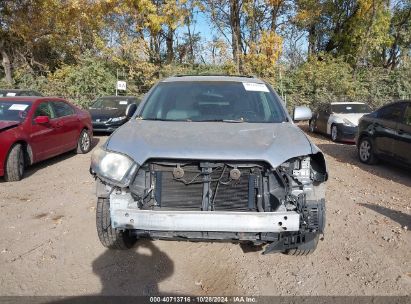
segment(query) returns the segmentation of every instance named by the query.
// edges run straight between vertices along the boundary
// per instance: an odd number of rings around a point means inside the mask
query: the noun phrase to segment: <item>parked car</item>
[[[89,110],[92,118],[93,128],[94,131],[105,132],[112,132],[119,127],[124,124],[127,120],[125,113],[127,106],[131,104],[139,105],[139,101],[136,97],[130,96],[106,96],[98,98],[90,107]]]
[[[89,113],[60,98],[44,97],[12,97],[0,99],[0,176],[4,176],[6,181],[19,181],[23,176],[25,167],[34,163],[44,160],[71,150],[75,150],[79,153],[86,153],[91,149],[92,137],[92,130],[91,119]]]
[[[365,114],[370,113],[372,110],[367,104],[358,102],[332,102],[334,103],[320,104],[314,112],[312,118],[309,122],[309,131],[313,133],[317,132],[329,135],[331,136],[332,141],[347,141],[354,142],[355,135],[357,131],[359,119]]]
[[[0,97],[5,97],[24,96],[39,96],[39,97],[43,96],[42,94],[38,92],[33,90],[15,89],[1,89],[0,92]]]
[[[375,164],[379,158],[396,161],[406,165],[411,165],[411,101],[400,101],[386,105],[375,111],[367,115],[363,116],[360,120],[358,132],[356,137],[356,141],[358,150],[358,156],[361,162],[368,164]]]
[[[314,250],[324,229],[325,214],[324,183],[327,179],[326,165],[323,154],[293,122],[276,92],[266,83],[256,78],[227,76],[181,76],[168,78],[160,82],[149,91],[137,111],[129,108],[126,114],[132,118],[108,138],[107,143],[93,153],[90,170],[97,180],[97,213],[96,222],[99,239],[104,246],[115,249],[129,249],[139,238],[187,240],[250,242],[256,244],[268,244],[263,253],[279,251],[291,254],[308,254]],[[294,120],[309,120],[312,112],[307,108],[295,108]]]

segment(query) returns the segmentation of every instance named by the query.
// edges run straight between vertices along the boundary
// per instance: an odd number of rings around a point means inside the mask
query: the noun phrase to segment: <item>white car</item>
[[[311,133],[317,132],[329,135],[331,136],[332,141],[349,141],[353,142],[358,128],[359,119],[364,115],[373,111],[367,104],[359,102],[333,102],[326,104],[320,104],[314,112],[312,118],[309,122],[309,129]]]

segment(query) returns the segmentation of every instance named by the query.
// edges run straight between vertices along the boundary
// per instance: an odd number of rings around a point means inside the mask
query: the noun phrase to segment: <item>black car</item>
[[[128,120],[125,113],[127,108],[130,104],[134,104],[137,106],[140,102],[138,98],[133,96],[103,96],[105,97],[100,97],[88,108],[92,118],[93,131],[102,132],[112,132],[116,129],[122,125]]]
[[[4,89],[0,90],[0,97],[5,97],[24,96],[39,96],[39,97],[43,96],[42,94],[38,92],[33,90],[15,89]]]
[[[364,116],[360,120],[356,141],[358,150],[358,155],[361,162],[368,164],[375,164],[379,158],[398,161],[404,164],[411,165],[411,101],[399,101],[384,106],[373,112]]]

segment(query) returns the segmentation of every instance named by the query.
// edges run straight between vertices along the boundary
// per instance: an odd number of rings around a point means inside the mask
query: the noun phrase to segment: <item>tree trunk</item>
[[[173,42],[174,34],[174,30],[173,30],[170,28],[169,27],[166,37],[166,45],[167,49],[166,58],[166,63],[169,64],[173,61],[174,57]]]
[[[317,39],[316,34],[316,30],[315,25],[311,25],[308,32],[308,56],[311,56],[315,54],[316,52],[316,41]]]
[[[232,38],[232,49],[234,64],[235,62],[237,72],[240,73],[242,72],[242,61],[240,57],[242,48],[241,28],[240,21],[240,6],[239,1],[235,0],[230,0],[230,23]]]
[[[10,85],[14,84],[13,83],[12,72],[10,58],[7,52],[4,47],[4,42],[0,42],[0,51],[2,58],[2,65],[4,69],[6,82]]]
[[[195,64],[194,63],[194,44],[192,35],[191,30],[189,24],[187,26],[187,31],[189,42],[189,56],[188,60],[191,65]]]

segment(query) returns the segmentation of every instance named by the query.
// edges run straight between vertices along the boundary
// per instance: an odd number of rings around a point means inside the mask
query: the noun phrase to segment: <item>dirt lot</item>
[[[0,182],[0,267],[2,274],[0,278],[0,295],[94,295],[98,294],[135,295],[161,294],[168,295],[184,294],[199,295],[409,295],[411,290],[411,175],[409,170],[386,164],[371,167],[360,164],[356,159],[355,146],[332,143],[322,136],[316,136],[312,139],[326,153],[330,174],[327,191],[327,225],[325,237],[314,254],[306,257],[294,257],[278,254],[264,256],[259,252],[244,253],[240,246],[226,243],[191,243],[187,242],[145,241],[138,243],[134,249],[127,252],[106,251],[100,244],[95,230],[95,211],[94,182],[88,172],[90,155],[77,155],[69,153],[32,167],[21,182],[11,183]],[[96,137],[99,146],[106,140],[105,136]]]

